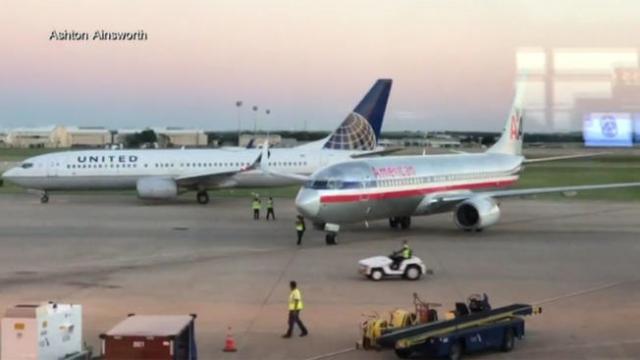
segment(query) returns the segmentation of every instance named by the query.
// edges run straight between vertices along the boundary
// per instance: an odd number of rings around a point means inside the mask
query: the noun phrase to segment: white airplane
[[[523,113],[520,107],[519,90],[503,132],[498,141],[484,153],[416,156],[394,156],[371,159],[352,160],[328,166],[315,172],[299,191],[296,200],[297,210],[318,227],[324,227],[327,232],[327,243],[334,242],[340,224],[362,222],[388,218],[391,228],[409,228],[412,216],[451,212],[457,226],[467,231],[479,231],[498,222],[501,213],[497,199],[509,197],[546,193],[630,187],[640,186],[640,182],[524,189],[502,189],[516,183],[524,164],[528,163],[582,157],[589,155],[575,155],[527,160],[522,155],[522,125]],[[276,172],[263,165],[266,171]]]
[[[179,149],[157,150],[126,150],[93,150],[56,152],[30,158],[2,174],[3,178],[22,187],[40,191],[42,204],[49,201],[49,192],[57,190],[128,189],[136,189],[139,197],[147,199],[168,199],[176,197],[180,192],[192,190],[197,192],[197,201],[203,205],[209,202],[207,190],[234,187],[274,187],[300,183],[296,180],[266,174],[252,166],[260,156],[260,149]],[[333,133],[324,139],[290,149],[269,149],[268,163],[272,168],[287,174],[308,175],[322,166],[354,157],[368,156],[388,152],[377,147],[378,141],[392,83],[391,79],[379,79],[356,107]]]

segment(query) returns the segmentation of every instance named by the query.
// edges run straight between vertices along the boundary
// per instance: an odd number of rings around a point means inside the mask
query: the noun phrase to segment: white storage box
[[[1,323],[1,349],[1,360],[56,360],[63,359],[70,355],[82,352],[82,310],[80,305],[75,305],[48,303],[41,304],[20,304],[7,309]]]

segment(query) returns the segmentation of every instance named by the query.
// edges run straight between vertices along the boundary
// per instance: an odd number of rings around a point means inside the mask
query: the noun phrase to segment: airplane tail
[[[342,123],[328,138],[322,147],[326,149],[349,150],[362,150],[367,151],[375,149],[379,138],[390,92],[392,83],[392,79],[379,79],[355,108]]]
[[[487,150],[487,153],[493,153],[513,155],[522,155],[523,131],[523,122],[524,114],[522,101],[524,93],[523,88],[525,82],[521,82],[520,86],[518,86],[511,110],[502,133],[497,142]]]

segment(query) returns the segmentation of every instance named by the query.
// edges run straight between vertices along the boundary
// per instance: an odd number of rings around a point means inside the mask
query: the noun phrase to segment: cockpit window
[[[311,180],[305,184],[305,187],[313,189],[327,189],[327,181],[325,180]]]
[[[33,167],[33,163],[22,163],[21,166],[21,168],[26,169]]]
[[[364,187],[364,183],[359,181],[352,181],[330,180],[311,180],[305,184],[306,189],[307,188],[319,190],[334,189],[355,189]]]

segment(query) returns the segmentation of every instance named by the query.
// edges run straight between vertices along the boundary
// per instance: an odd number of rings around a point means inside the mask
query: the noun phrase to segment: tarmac
[[[511,353],[485,352],[467,359],[637,359],[640,352],[640,227],[640,204],[576,201],[504,200],[500,223],[480,233],[466,233],[456,229],[450,214],[415,218],[409,231],[391,230],[384,221],[343,227],[338,246],[325,247],[323,233],[309,228],[301,246],[295,246],[294,208],[292,199],[275,199],[277,221],[251,220],[250,199],[213,197],[209,206],[197,205],[192,196],[169,202],[147,203],[125,194],[52,194],[50,204],[40,204],[38,196],[30,194],[0,194],[0,310],[17,303],[47,300],[83,304],[85,341],[99,353],[99,336],[130,314],[197,314],[196,331],[200,359],[396,359],[394,352],[353,350],[364,315],[376,311],[383,314],[398,307],[411,309],[414,291],[426,300],[443,303],[440,314],[472,293],[487,293],[494,307],[516,302],[542,305],[544,313],[526,319],[527,333]],[[435,273],[418,281],[391,280],[375,283],[357,274],[357,260],[370,256],[387,254],[399,247],[404,238]],[[286,328],[288,280],[297,280],[306,303],[301,317],[309,329],[309,337],[281,339]],[[222,353],[227,326],[231,326],[240,351],[236,353]]]

